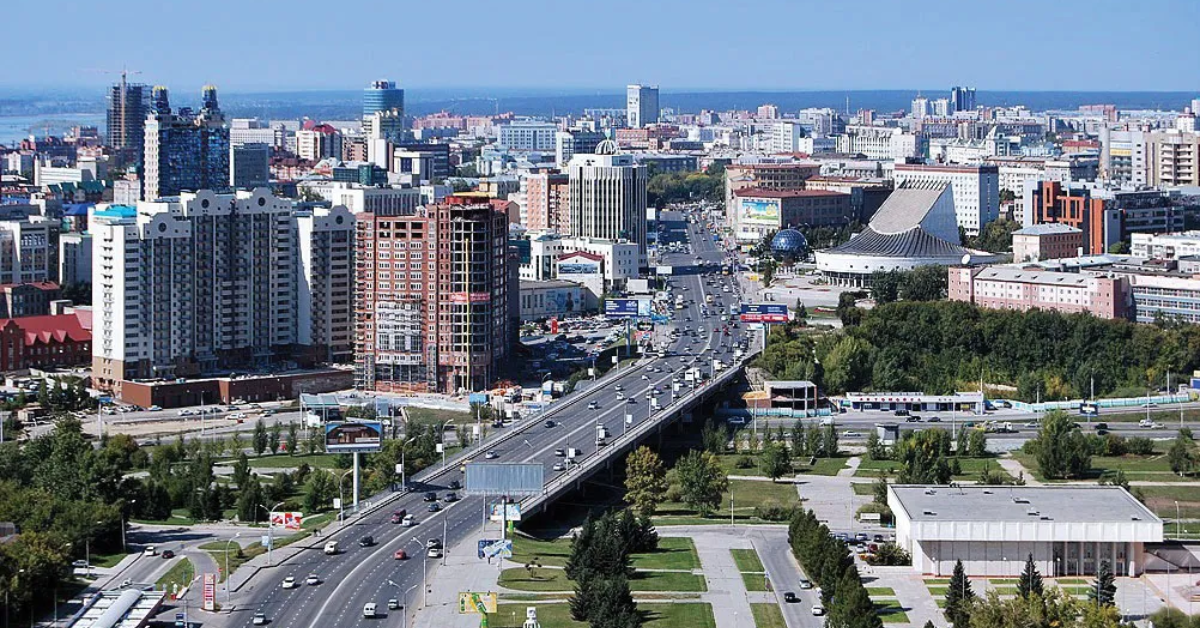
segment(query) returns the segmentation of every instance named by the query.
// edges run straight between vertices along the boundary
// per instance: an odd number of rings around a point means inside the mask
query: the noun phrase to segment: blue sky
[[[1195,38],[1200,19],[1200,0],[641,0],[418,0],[202,0],[196,3],[179,0],[11,0],[4,10],[4,45],[10,61],[0,73],[0,87],[82,87],[102,85],[111,79],[95,69],[142,69],[140,80],[185,89],[208,82],[236,91],[360,88],[374,78],[388,77],[409,88],[474,87],[588,88],[613,93],[629,82],[659,83],[664,91],[699,89],[898,89],[966,84],[985,90],[1200,90]]]

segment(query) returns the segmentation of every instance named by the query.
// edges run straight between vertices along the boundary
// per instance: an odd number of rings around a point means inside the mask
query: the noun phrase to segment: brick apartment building
[[[68,367],[88,364],[91,359],[91,344],[92,334],[75,314],[32,316],[13,319],[0,319],[0,373],[35,368]]]

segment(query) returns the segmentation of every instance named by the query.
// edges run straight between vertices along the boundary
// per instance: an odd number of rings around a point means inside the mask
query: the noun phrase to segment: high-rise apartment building
[[[311,218],[292,215],[292,203],[263,189],[224,195],[205,190],[158,202],[142,202],[134,206],[98,206],[91,219],[93,239],[93,370],[96,386],[120,392],[122,380],[181,377],[237,368],[262,367],[280,358],[327,361],[348,355],[345,340],[350,324],[347,296],[337,287],[349,285],[347,248],[354,229],[353,216],[344,208],[314,211]],[[302,346],[302,341],[335,343],[341,337],[343,346]]]
[[[526,152],[535,151],[547,152],[555,150],[557,127],[554,123],[529,120],[520,120],[499,126],[498,145],[508,151]]]
[[[894,173],[894,181],[897,188],[906,183],[911,187],[929,184],[937,185],[947,183],[951,185],[958,225],[969,235],[977,235],[983,227],[999,217],[999,168],[994,165],[927,165],[896,163]]]
[[[0,285],[6,285],[44,282],[56,279],[58,274],[58,249],[61,228],[59,222],[40,215],[31,215],[27,217],[0,220]]]
[[[951,113],[963,111],[974,111],[976,107],[976,90],[972,87],[968,87],[954,86],[950,92],[950,101]]]
[[[523,211],[525,218],[523,225],[527,230],[560,233],[569,232],[570,190],[569,175],[562,173],[537,172],[525,175],[523,179],[526,204]]]
[[[258,143],[232,145],[230,151],[230,187],[236,189],[247,189],[269,185],[270,180],[270,172],[269,163],[272,150],[269,145]]]
[[[640,128],[649,124],[656,124],[659,119],[659,91],[658,86],[649,86],[637,84],[627,85],[627,125],[632,128]]]
[[[1153,186],[1169,187],[1174,186],[1200,186],[1200,134],[1175,130],[1146,133],[1146,157],[1147,171],[1146,182]]]
[[[922,96],[918,96],[912,100],[911,107],[911,117],[916,120],[920,120],[923,119],[929,115],[929,103],[928,99]]]
[[[296,132],[296,154],[302,159],[317,161],[328,158],[334,158],[341,159],[342,153],[342,135],[336,128],[327,124],[317,124]]]
[[[508,217],[504,212],[470,198],[450,196],[443,204],[426,205],[423,212],[405,216],[391,216],[364,212],[356,215],[355,334],[355,386],[363,390],[456,392],[484,390],[499,378],[499,366],[510,352],[510,300],[518,297],[510,292],[510,259],[507,252]]]
[[[113,165],[118,168],[124,168],[132,165],[141,168],[145,146],[145,124],[149,110],[150,94],[146,85],[128,83],[126,73],[122,72],[120,82],[110,87],[108,97],[107,120],[107,144],[112,150]]]
[[[87,233],[64,233],[59,236],[59,256],[58,281],[63,286],[69,286],[73,284],[90,284],[92,280],[92,236]]]
[[[230,138],[229,130],[218,104],[216,87],[209,85],[203,88],[203,102],[201,110],[195,113],[189,108],[182,108],[176,113],[171,110],[167,88],[158,85],[153,89],[152,110],[145,122],[145,177],[143,198],[151,201],[189,191],[208,189],[220,190],[228,187],[229,181]]]
[[[647,268],[647,186],[648,176],[646,167],[636,164],[631,154],[620,154],[615,142],[607,140],[598,145],[596,153],[575,155],[569,165],[569,228],[563,234],[612,240],[625,240],[637,243],[639,248],[639,267]]]

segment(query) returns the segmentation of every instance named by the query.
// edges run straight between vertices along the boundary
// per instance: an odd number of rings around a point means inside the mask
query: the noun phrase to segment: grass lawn
[[[752,603],[751,606],[755,628],[787,628],[782,612],[777,604],[767,603]]]
[[[411,420],[419,422],[440,423],[448,420],[455,423],[474,422],[474,416],[468,411],[462,411],[410,406],[406,406],[405,411]]]
[[[1182,518],[1189,519],[1200,518],[1200,486],[1189,485],[1176,487],[1158,486],[1147,486],[1137,487],[1143,494],[1147,507],[1161,516],[1173,517],[1176,513],[1174,502],[1179,501],[1179,514]]]
[[[90,556],[90,562],[93,567],[111,568],[118,564],[127,554],[119,552],[112,554],[102,554],[92,553]]]
[[[964,457],[958,459],[961,473],[953,476],[953,480],[962,480],[973,481],[977,479],[985,468],[989,468],[992,473],[1000,473],[1007,477],[1012,477],[999,464],[997,458],[972,458]],[[900,464],[893,460],[871,460],[864,458],[861,462],[855,474],[856,477],[876,477],[885,473],[891,477],[895,477],[900,468]],[[859,493],[857,488],[856,494],[871,494],[870,491]],[[869,483],[864,485],[870,487]]]
[[[190,560],[186,558],[182,558],[165,574],[157,581],[156,585],[171,593],[189,584],[195,576],[195,570],[193,565]]]
[[[526,569],[518,567],[502,570],[498,583],[502,587],[520,591],[539,592],[569,592],[574,590],[574,584],[561,569],[545,568],[536,569],[532,577]],[[655,572],[637,571],[629,581],[631,591],[670,591],[703,592],[707,590],[703,576],[684,572]]]
[[[220,572],[218,582],[222,582],[228,577],[228,573],[234,571],[253,558],[266,552],[266,548],[257,542],[245,547],[239,555],[237,542],[230,543],[224,541],[214,541],[200,546],[200,549],[207,551],[217,564]],[[226,557],[226,550],[227,544],[229,551]],[[229,572],[225,571],[227,564]]]
[[[866,590],[869,596],[874,597],[895,597],[895,593],[893,589],[889,587],[865,587]]]
[[[249,457],[250,468],[295,468],[307,463],[311,468],[332,469],[336,467],[337,454],[318,454],[290,456],[286,454],[278,454],[259,457]],[[217,464],[233,464],[234,459],[229,459]]]
[[[722,494],[720,507],[707,518],[701,517],[680,502],[665,502],[660,505],[653,522],[660,525],[685,524],[726,523],[730,522],[730,490],[733,494],[734,515],[740,523],[787,523],[785,522],[765,522],[755,517],[755,507],[767,505],[793,506],[801,503],[795,484],[748,480],[730,480],[730,489]]]
[[[756,592],[763,592],[772,590],[768,583],[764,573],[754,573],[744,572],[740,574],[742,578],[747,591]]]
[[[659,541],[659,548],[656,552],[631,555],[631,563],[635,568],[650,569],[674,569],[687,570],[699,568],[700,564],[692,539],[684,537],[662,537]],[[513,561],[526,564],[536,556],[543,566],[563,567],[570,554],[570,539],[566,537],[552,540],[544,540],[518,535],[513,542]]]
[[[1091,461],[1091,471],[1085,479],[1095,479],[1106,473],[1114,473],[1119,470],[1124,470],[1127,480],[1138,481],[1190,482],[1196,481],[1196,477],[1179,476],[1171,471],[1169,462],[1161,443],[1156,443],[1155,454],[1148,456],[1127,455],[1123,456],[1092,456]],[[1018,451],[1011,455],[1019,461],[1039,479],[1046,481],[1039,471],[1035,457]],[[1047,480],[1053,482],[1059,480]]]
[[[870,483],[859,482],[850,484],[855,495],[866,496],[874,496],[874,486]]]
[[[643,603],[636,605],[644,618],[643,628],[715,628],[715,622],[710,604],[704,603]],[[557,628],[587,628],[587,623],[575,621],[571,618],[569,604],[563,603],[551,603],[537,605],[538,619],[540,625]],[[497,612],[488,616],[488,624],[490,628],[522,628],[528,603],[498,604]]]
[[[641,569],[667,569],[690,570],[700,568],[700,562],[692,539],[685,537],[660,537],[659,542],[659,548],[656,552],[631,554],[631,563],[634,568]]]
[[[909,619],[899,602],[894,600],[886,600],[882,601],[874,601],[877,614],[884,623],[908,623]]]
[[[846,458],[819,458],[811,467],[806,464],[797,463],[795,466],[797,472],[813,475],[832,476],[836,476],[838,472],[846,466]]]
[[[926,585],[945,585],[949,584],[950,580],[949,578],[928,578],[924,580]]]
[[[935,596],[944,596],[947,592],[949,586],[944,585],[940,586],[927,586],[928,589],[931,595]]]
[[[1090,583],[1087,579],[1079,578],[1060,578],[1058,579],[1050,580],[1050,582],[1055,584],[1062,585],[1085,585]]]
[[[1091,589],[1091,587],[1085,586],[1064,586],[1058,588],[1066,594],[1077,596],[1086,596]]]
[[[749,549],[731,549],[730,551],[737,567],[740,572],[750,572],[763,573],[765,569],[755,549],[751,548]]]

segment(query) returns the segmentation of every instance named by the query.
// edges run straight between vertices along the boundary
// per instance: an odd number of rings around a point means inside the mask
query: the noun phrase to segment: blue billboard
[[[607,318],[632,318],[649,317],[651,313],[651,303],[649,299],[618,298],[612,299],[610,298],[605,301],[604,313]]]
[[[788,309],[785,304],[773,303],[762,303],[758,304],[741,304],[740,321],[750,323],[786,323],[789,319]]]

